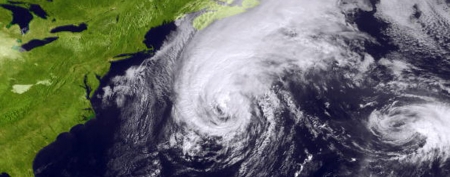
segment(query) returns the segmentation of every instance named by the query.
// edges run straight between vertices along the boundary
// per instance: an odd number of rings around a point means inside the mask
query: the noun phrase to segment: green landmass
[[[196,29],[202,29],[206,27],[212,23],[213,21],[221,19],[238,14],[242,13],[251,8],[259,4],[259,0],[243,0],[238,4],[233,4],[234,0],[225,0],[220,2],[223,2],[221,3],[217,3],[209,5],[208,8],[205,13],[204,13],[198,17],[194,20],[193,24]]]
[[[33,176],[32,161],[39,150],[55,140],[60,133],[68,131],[75,125],[84,123],[95,116],[87,97],[91,97],[99,85],[96,75],[103,76],[108,71],[114,56],[125,53],[132,53],[148,49],[143,43],[145,33],[151,28],[176,19],[187,13],[206,9],[207,14],[200,16],[194,25],[200,29],[217,19],[241,12],[255,3],[248,3],[238,7],[225,7],[214,1],[204,0],[157,0],[135,1],[111,0],[67,0],[50,2],[46,0],[21,0],[25,2],[39,4],[49,15],[48,19],[34,17],[30,24],[30,31],[22,36],[18,25],[11,25],[12,15],[10,11],[0,8],[0,172],[6,172],[12,176]],[[28,52],[21,51],[21,45],[33,39],[41,39],[58,35],[58,40],[44,46],[36,48]],[[63,25],[78,24],[83,22],[88,24],[88,30],[78,33],[65,32],[54,34],[48,33],[52,28]],[[92,88],[92,92],[86,95],[84,78],[86,77],[88,86]]]

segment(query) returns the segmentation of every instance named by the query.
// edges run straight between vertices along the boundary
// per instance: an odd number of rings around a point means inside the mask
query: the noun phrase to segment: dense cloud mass
[[[193,29],[191,23],[198,14],[190,14],[176,22],[177,30],[169,36],[160,50],[140,66],[128,69],[125,75],[116,77],[99,92],[98,121],[115,122],[114,126],[104,123],[97,123],[105,129],[98,137],[110,137],[106,142],[85,141],[75,130],[71,143],[91,145],[102,142],[102,149],[88,149],[56,159],[35,160],[36,176],[49,174],[89,175],[91,170],[98,170],[94,175],[103,176],[292,176],[446,176],[450,175],[450,150],[449,59],[450,7],[446,1],[436,0],[315,0],[262,0],[260,4],[244,13],[217,21],[202,30]],[[78,168],[68,167],[85,161],[95,168]],[[73,160],[83,154],[87,160]],[[62,161],[67,165],[51,166]]]

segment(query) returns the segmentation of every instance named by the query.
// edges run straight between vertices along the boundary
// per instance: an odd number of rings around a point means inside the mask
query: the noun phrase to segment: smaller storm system
[[[192,22],[198,14],[187,15],[175,23],[177,27],[154,56],[146,60],[140,66],[129,68],[123,76],[117,76],[98,92],[97,101],[98,122],[115,122],[113,127],[106,123],[97,123],[103,133],[97,137],[110,137],[107,141],[86,141],[83,130],[76,131],[70,141],[78,146],[91,147],[56,159],[37,160],[43,166],[35,165],[35,173],[39,176],[54,174],[94,175],[91,171],[100,176],[187,176],[224,177],[289,176],[300,177],[323,176],[377,176],[381,177],[450,176],[450,107],[449,103],[450,49],[450,7],[446,1],[434,0],[315,0],[262,0],[259,5],[244,13],[216,21],[200,31],[192,27]],[[51,164],[62,161],[71,162],[56,166]],[[56,145],[50,145],[42,154]],[[102,145],[101,149],[95,148],[98,144]]]

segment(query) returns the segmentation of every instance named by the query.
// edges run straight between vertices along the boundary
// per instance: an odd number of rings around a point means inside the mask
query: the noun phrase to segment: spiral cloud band
[[[342,0],[336,1],[318,0],[314,1],[298,0],[262,0],[259,5],[241,14],[216,21],[204,29],[198,30],[192,27],[192,22],[198,14],[189,14],[176,22],[178,29],[169,36],[160,50],[138,67],[129,68],[125,75],[114,78],[99,96],[104,110],[115,108],[119,110],[120,125],[108,154],[106,176],[282,176],[358,176],[449,176],[450,130],[449,84],[446,76],[450,73],[448,38],[449,19],[447,3],[436,0],[379,0]]]
[[[385,142],[393,146],[401,146],[405,147],[410,146],[417,146],[413,153],[405,154],[397,158],[408,160],[421,161],[428,161],[434,158],[440,158],[444,161],[448,159],[450,137],[447,136],[450,131],[448,127],[450,119],[448,119],[450,108],[448,105],[435,103],[416,104],[397,107],[394,106],[386,109],[386,114],[376,110],[369,116],[369,127],[375,135],[379,136]]]
[[[366,36],[345,25],[345,17],[333,3],[307,4],[301,1],[288,1],[281,3],[274,1],[267,1],[246,13],[219,21],[206,29],[197,33],[180,56],[179,71],[175,74],[174,87],[175,98],[172,113],[172,117],[181,130],[173,132],[170,136],[169,147],[180,150],[183,161],[190,162],[211,161],[212,167],[204,170],[215,170],[244,161],[259,161],[272,151],[279,151],[292,143],[291,130],[282,130],[286,123],[281,114],[286,113],[294,114],[284,118],[298,123],[304,118],[298,106],[287,106],[294,98],[285,90],[288,81],[282,78],[289,74],[297,78],[296,82],[307,84],[311,82],[301,78],[307,73],[313,74],[328,70],[334,65],[338,67],[358,67],[363,59],[360,55],[349,50],[348,44],[335,38],[357,42],[366,38]],[[270,13],[271,9],[285,9],[281,11]],[[266,163],[276,165],[270,158]],[[264,170],[263,166],[254,168]],[[327,22],[318,24],[313,22]]]

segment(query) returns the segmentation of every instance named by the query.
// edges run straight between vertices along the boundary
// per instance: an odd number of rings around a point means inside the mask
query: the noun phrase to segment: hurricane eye
[[[217,105],[213,107],[213,110],[214,114],[218,116],[219,117],[226,115],[225,114],[225,113],[221,107]]]
[[[215,106],[214,105],[212,110],[214,114],[214,117],[218,118],[217,119],[217,120],[225,122],[225,121],[229,120],[230,116],[225,112],[222,106],[218,105]]]

